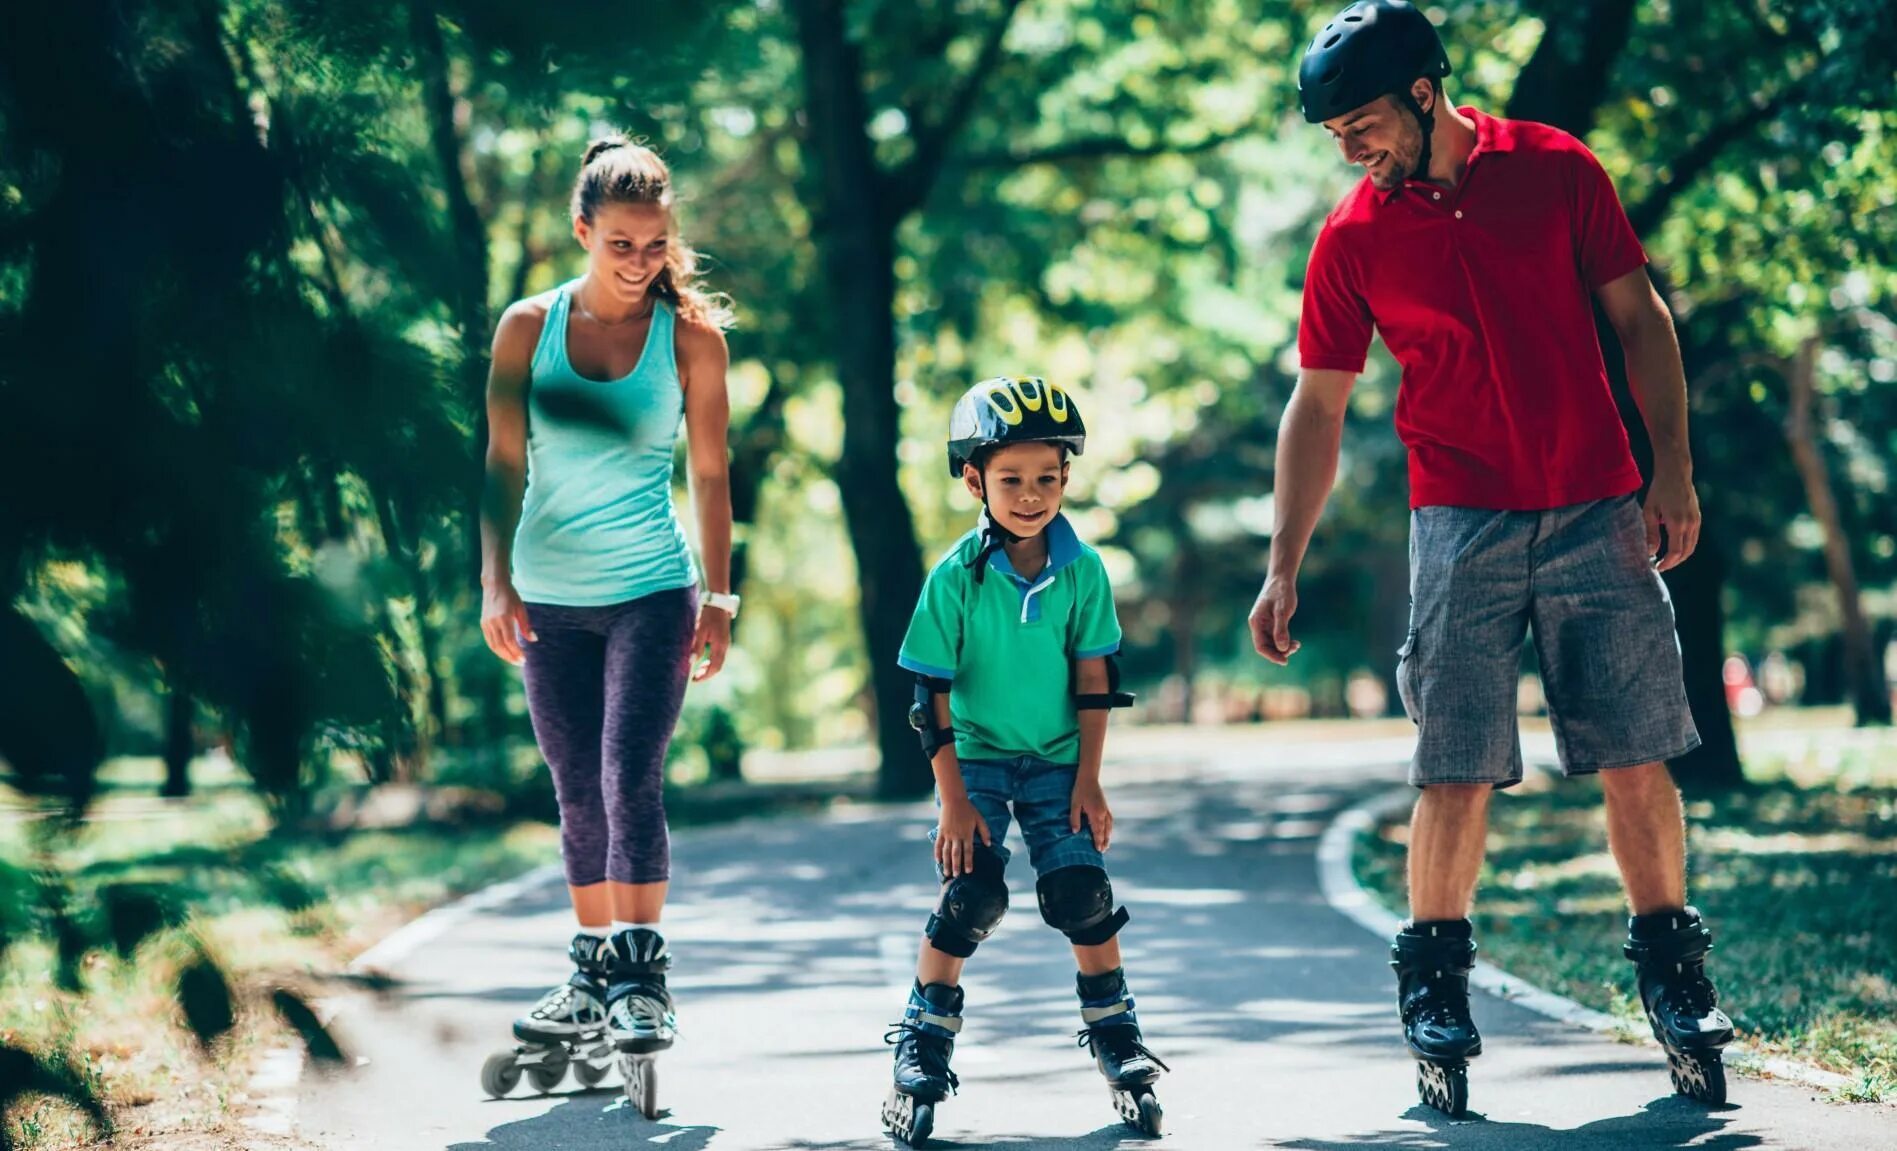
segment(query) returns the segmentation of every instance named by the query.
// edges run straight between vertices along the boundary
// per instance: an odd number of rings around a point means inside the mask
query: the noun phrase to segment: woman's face
[[[610,203],[599,206],[590,224],[583,218],[574,219],[574,235],[589,254],[589,270],[595,280],[627,304],[641,300],[666,263],[671,221],[669,209],[659,204],[631,203]]]

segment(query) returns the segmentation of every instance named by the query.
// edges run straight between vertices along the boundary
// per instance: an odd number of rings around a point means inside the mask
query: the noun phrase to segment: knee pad
[[[1105,870],[1091,865],[1075,865],[1051,870],[1037,880],[1037,896],[1044,921],[1067,936],[1073,944],[1089,946],[1103,944],[1114,936],[1131,918],[1124,907],[1115,909],[1110,881]]]
[[[1003,917],[1008,907],[1008,894],[1003,875],[1004,863],[994,850],[977,841],[974,846],[974,869],[970,873],[949,878],[944,882],[937,910],[928,920],[925,933],[932,946],[948,955],[965,958],[972,954],[978,945],[990,936]]]

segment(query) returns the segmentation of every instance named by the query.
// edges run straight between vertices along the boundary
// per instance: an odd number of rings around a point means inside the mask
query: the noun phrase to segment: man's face
[[[1337,144],[1346,162],[1363,166],[1374,186],[1382,192],[1400,187],[1404,180],[1427,175],[1418,171],[1423,143],[1422,131],[1416,117],[1393,96],[1386,95],[1322,124]],[[1427,83],[1418,81],[1424,91],[1416,96],[1427,111],[1432,105],[1434,93]]]

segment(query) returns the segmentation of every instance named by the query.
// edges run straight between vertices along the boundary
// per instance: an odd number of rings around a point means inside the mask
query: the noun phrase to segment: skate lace
[[[907,1021],[890,1023],[882,1041],[899,1047],[906,1042],[911,1042],[919,1069],[927,1076],[946,1079],[952,1092],[959,1088],[959,1078],[948,1064],[949,1056],[946,1041],[941,1037],[925,1030],[918,1025]]]
[[[1717,992],[1710,980],[1699,976],[1669,987],[1666,998],[1679,1010],[1689,1012],[1695,1017],[1702,1017],[1710,1013],[1717,1006],[1718,1000]]]
[[[667,1027],[676,1033],[678,1029],[676,1019],[671,1017],[670,1011],[661,1001],[649,996],[631,993],[620,1002],[620,1009],[629,1024],[636,1028],[655,1032]]]
[[[1162,1070],[1169,1072],[1171,1067],[1130,1033],[1134,1030],[1126,1025],[1099,1029],[1083,1028],[1076,1033],[1077,1040],[1076,1047],[1087,1047],[1090,1054],[1097,1054],[1096,1044],[1105,1048],[1109,1055],[1122,1064],[1127,1062],[1129,1055],[1136,1053],[1150,1060]]]
[[[531,1014],[536,1017],[546,1019],[569,1018],[578,1014],[587,1006],[584,1000],[579,1000],[577,991],[569,984],[564,984],[550,992],[536,1005]]]
[[[1461,1028],[1471,1025],[1467,1004],[1462,997],[1434,984],[1425,984],[1412,995],[1410,1002],[1412,1018],[1419,1022],[1450,1028]]]

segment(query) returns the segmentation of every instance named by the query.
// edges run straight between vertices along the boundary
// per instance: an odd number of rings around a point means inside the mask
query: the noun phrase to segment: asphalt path
[[[1158,1085],[1172,1148],[1834,1148],[1897,1148],[1897,1108],[1832,1104],[1808,1087],[1734,1077],[1729,1107],[1714,1110],[1673,1096],[1658,1048],[1615,1042],[1482,995],[1475,1005],[1487,1052],[1471,1066],[1471,1117],[1455,1122],[1416,1103],[1413,1064],[1399,1042],[1387,943],[1332,909],[1319,894],[1316,841],[1335,813],[1401,778],[1401,738],[1274,749],[1263,741],[1228,741],[1201,755],[1157,749],[1108,778],[1118,831],[1108,862],[1133,921],[1120,938],[1148,1042],[1174,1069]],[[510,1021],[564,975],[571,916],[557,877],[456,923],[387,967],[388,989],[337,998],[335,1024],[356,1065],[343,1072],[305,1075],[296,1099],[297,1133],[316,1147],[436,1150],[664,1147],[674,1151],[891,1147],[877,1120],[891,1062],[881,1036],[903,1005],[921,924],[933,900],[926,805],[846,807],[821,817],[752,821],[675,837],[673,901],[667,913],[681,1041],[659,1061],[661,1117],[649,1122],[621,1101],[614,1076],[603,1087],[487,1099],[477,1083],[483,1058],[508,1043]],[[1037,916],[1024,850],[1009,868],[1015,908],[967,966],[965,1027],[955,1057],[962,1090],[938,1109],[936,1146],[1060,1151],[1146,1145],[1147,1140],[1120,1122],[1086,1051],[1078,1047],[1071,951]],[[1743,973],[1713,968],[1729,998],[1744,999]]]

